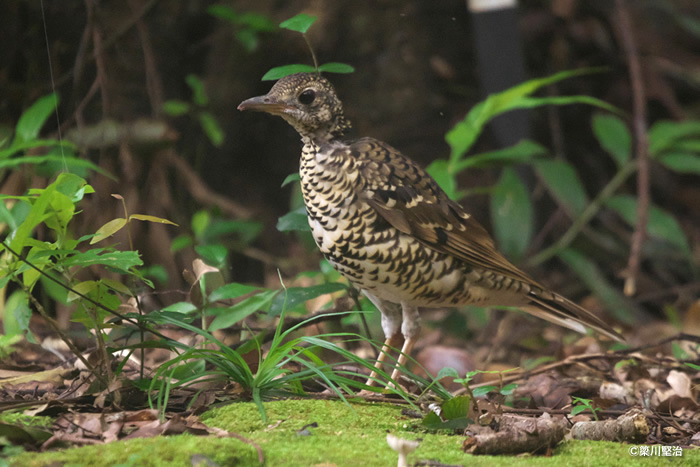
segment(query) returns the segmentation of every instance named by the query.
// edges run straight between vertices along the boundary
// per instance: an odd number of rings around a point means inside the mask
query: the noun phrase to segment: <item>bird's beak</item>
[[[264,95],[248,99],[239,104],[238,109],[240,111],[249,110],[266,112],[275,115],[281,115],[293,109],[292,107],[279,101],[275,98],[268,95]]]

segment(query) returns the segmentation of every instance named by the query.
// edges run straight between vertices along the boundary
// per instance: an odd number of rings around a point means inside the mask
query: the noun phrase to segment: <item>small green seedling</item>
[[[286,65],[272,68],[262,77],[262,81],[277,80],[289,75],[302,72],[309,72],[350,73],[354,72],[354,68],[347,64],[335,62],[327,63],[319,66],[317,58],[306,33],[317,18],[302,13],[280,23],[280,27],[301,33],[311,53],[314,65],[294,64]]]
[[[581,398],[572,396],[573,404],[571,412],[571,415],[576,415],[587,410],[590,410],[595,420],[598,421],[597,412],[602,409],[593,406],[593,401],[590,399]]]

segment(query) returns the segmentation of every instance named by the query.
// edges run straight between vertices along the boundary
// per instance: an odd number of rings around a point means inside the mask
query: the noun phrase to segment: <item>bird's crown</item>
[[[246,100],[239,105],[238,110],[252,110],[261,111],[280,116],[293,126],[303,137],[308,137],[316,141],[328,141],[340,137],[350,127],[350,123],[344,116],[342,104],[337,95],[333,86],[327,79],[316,73],[298,73],[281,78],[275,84],[267,94]]]

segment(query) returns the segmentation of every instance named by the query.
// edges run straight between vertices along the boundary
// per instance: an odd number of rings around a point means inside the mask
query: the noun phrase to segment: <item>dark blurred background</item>
[[[373,136],[391,144],[424,165],[450,154],[444,134],[493,88],[580,67],[605,66],[605,72],[564,81],[543,94],[558,95],[583,94],[598,97],[630,114],[632,93],[615,2],[607,0],[525,1],[502,20],[470,13],[464,0],[301,1],[259,0],[222,1],[239,19],[230,22],[207,12],[215,2],[196,0],[43,2],[3,1],[0,22],[0,125],[10,130],[23,110],[52,90],[52,79],[60,98],[61,135],[79,143],[82,155],[115,175],[116,181],[94,174],[89,177],[97,192],[88,199],[76,230],[89,234],[109,220],[122,215],[122,206],[109,193],[124,195],[130,212],[162,216],[180,224],[180,228],[144,224],[135,226],[135,245],[149,266],[161,265],[159,286],[169,290],[186,288],[181,273],[197,255],[194,246],[217,242],[230,250],[225,269],[230,280],[278,287],[277,268],[285,278],[318,267],[320,257],[303,236],[276,231],[277,219],[298,205],[294,184],[280,189],[283,179],[297,170],[301,144],[295,131],[280,119],[235,110],[243,99],[266,93],[272,83],[260,81],[267,69],[291,63],[312,63],[308,48],[299,33],[269,27],[302,12],[319,18],[307,34],[321,62],[344,62],[356,68],[353,74],[329,75],[346,107],[355,136]],[[643,72],[649,125],[661,119],[680,120],[698,117],[700,95],[700,4],[695,0],[637,0],[626,2]],[[592,198],[615,173],[615,165],[593,136],[590,123],[593,107],[577,105],[537,109],[491,128],[479,139],[473,152],[491,151],[528,136],[575,166]],[[697,176],[652,170],[652,200],[674,214],[688,236],[697,262],[700,239],[700,188]],[[671,302],[684,314],[698,298],[697,277],[687,271],[663,271],[644,263],[643,289],[658,294],[634,304],[648,314],[662,316],[661,308]],[[533,246],[534,253],[552,243],[570,226],[570,218],[559,216],[552,220],[557,208],[533,178],[529,183],[537,202],[537,233],[548,223],[552,224]],[[589,293],[562,264],[553,259],[530,273],[581,300]],[[45,186],[47,177],[30,168],[4,175],[1,193],[20,194],[32,186]],[[621,290],[626,258],[590,253],[608,282]],[[459,181],[462,187],[488,186],[498,179],[499,170],[468,171]],[[477,219],[489,227],[488,197],[476,194],[464,202]],[[243,223],[227,234],[201,233],[202,217],[223,222],[233,220]],[[217,121],[224,139],[216,146],[204,130],[200,117],[205,111]],[[188,75],[195,75],[204,86],[208,99],[195,105]],[[188,111],[178,117],[163,111],[163,104],[171,99],[189,103]],[[52,118],[44,133],[57,135],[57,125]],[[634,176],[622,191],[635,195]],[[502,66],[511,71],[488,75]],[[160,297],[167,302],[183,297]]]

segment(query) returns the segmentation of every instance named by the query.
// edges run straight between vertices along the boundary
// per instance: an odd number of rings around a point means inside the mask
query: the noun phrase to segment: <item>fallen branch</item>
[[[572,438],[578,440],[613,441],[621,442],[640,443],[645,442],[650,431],[647,419],[638,408],[632,410],[616,419],[600,421],[593,421],[577,422],[571,429],[570,433]]]
[[[229,214],[236,218],[249,219],[252,215],[252,211],[229,198],[212,191],[196,173],[194,169],[183,159],[177,156],[174,152],[169,150],[166,154],[166,160],[176,171],[181,178],[188,192],[199,202],[207,206],[215,205],[221,208],[224,212]]]
[[[516,454],[528,452],[534,452],[553,447],[563,440],[566,432],[567,424],[565,418],[553,418],[546,413],[537,419],[512,415],[504,415],[499,422],[499,431],[490,433],[484,432],[468,438],[464,441],[462,448],[465,452],[472,454],[487,454],[491,455],[506,454]]]

